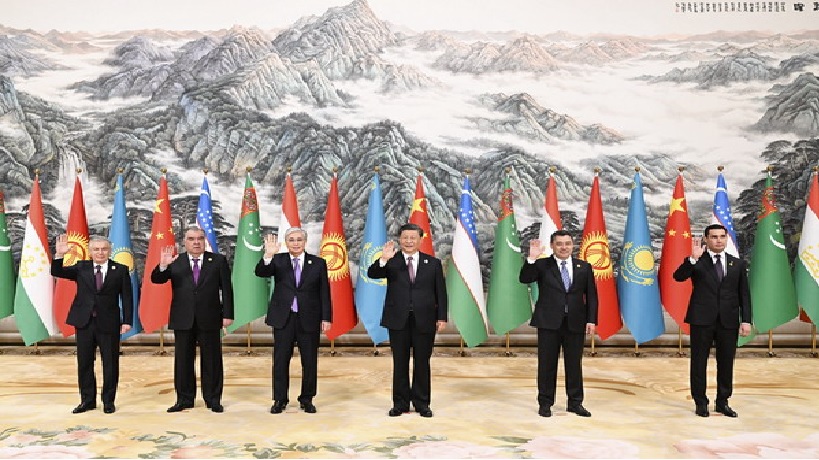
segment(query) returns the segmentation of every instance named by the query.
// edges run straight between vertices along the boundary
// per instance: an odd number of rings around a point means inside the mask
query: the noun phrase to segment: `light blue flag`
[[[623,318],[628,328],[638,344],[652,340],[664,332],[664,323],[654,259],[641,182],[639,172],[634,177],[629,204],[629,208],[624,235],[624,242],[619,263],[618,286],[618,297]]]
[[[355,290],[355,304],[359,316],[374,344],[378,344],[389,339],[387,329],[380,325],[386,295],[387,285],[387,279],[372,279],[367,276],[367,270],[371,264],[380,258],[384,245],[387,240],[387,233],[379,177],[376,172],[371,182],[368,200],[368,211],[360,253],[358,278]]]
[[[140,291],[139,277],[135,267],[133,250],[130,233],[130,227],[127,217],[122,174],[117,177],[114,206],[108,239],[110,240],[112,248],[112,259],[117,262],[129,267],[133,296],[133,309],[132,328],[126,333],[121,335],[122,341],[142,331],[142,326],[139,319],[138,311]]]
[[[729,237],[728,241],[726,245],[725,252],[735,257],[739,257],[739,248],[737,242],[737,237],[735,232],[729,199],[727,193],[727,186],[723,174],[720,172],[717,179],[716,189],[714,198],[712,218],[710,224],[720,224],[726,227],[727,233]]]
[[[206,176],[204,176],[200,194],[197,212],[197,225],[205,232],[206,240],[206,250],[214,253],[218,253],[217,240],[216,234],[214,230],[213,221],[212,203],[210,191]]]

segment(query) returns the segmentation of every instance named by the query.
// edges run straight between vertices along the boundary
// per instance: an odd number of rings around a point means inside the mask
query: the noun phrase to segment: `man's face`
[[[195,257],[203,254],[205,247],[205,235],[203,230],[188,230],[185,234],[184,243],[185,249],[188,254]]]
[[[89,250],[91,254],[91,258],[95,264],[102,264],[106,262],[110,257],[111,247],[109,243],[105,241],[91,241],[89,244]]]
[[[301,232],[296,231],[289,234],[285,239],[285,243],[289,253],[293,256],[298,256],[304,252],[306,242],[306,238],[305,234]]]
[[[710,250],[715,253],[719,253],[724,251],[727,244],[727,232],[722,229],[713,229],[708,232],[705,238],[706,247]]]
[[[402,251],[408,254],[413,254],[417,252],[418,248],[421,238],[420,233],[416,230],[405,230],[400,233],[399,238],[399,244]]]
[[[566,259],[570,257],[573,251],[573,240],[571,236],[567,235],[557,235],[551,245],[552,250],[556,257],[562,259]]]

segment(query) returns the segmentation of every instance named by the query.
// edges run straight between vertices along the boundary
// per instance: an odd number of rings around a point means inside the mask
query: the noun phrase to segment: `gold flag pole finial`
[[[76,172],[77,174],[81,174],[83,172],[82,168],[76,168]]]
[[[769,165],[766,167],[766,171],[770,174],[771,174],[774,168],[772,165]]]
[[[122,174],[124,172],[124,168],[120,167],[117,168],[117,173],[120,174]]]
[[[685,166],[680,165],[677,169],[678,169],[679,173],[682,174],[682,173],[685,169]]]
[[[640,166],[637,166],[633,169],[638,173],[639,173],[641,169]]]
[[[424,173],[425,169],[425,167],[421,165],[420,165],[416,167],[416,168],[419,173]]]
[[[554,174],[555,173],[557,168],[554,166],[550,166],[549,169],[550,174]]]
[[[209,172],[209,167],[208,169],[207,167],[203,169],[204,176],[205,174],[206,176]]]
[[[472,169],[470,168],[466,168],[464,171],[466,175],[471,175],[472,173]]]
[[[813,165],[812,170],[814,173],[819,172],[819,166],[814,166]]]
[[[504,171],[507,175],[511,173],[511,167],[507,166],[504,169]]]
[[[375,173],[379,173],[380,169],[380,166],[374,166],[374,171]]]
[[[167,168],[161,168],[160,170],[163,175],[167,174]]]
[[[602,168],[598,167],[595,167],[594,170],[594,172],[596,176],[600,174],[602,172]]]
[[[290,165],[288,165],[286,169],[286,170],[289,175],[292,171],[292,166]]]
[[[339,169],[339,167],[337,166],[335,166],[332,168],[332,172],[336,175]]]
[[[35,176],[39,176],[40,170],[41,169],[37,168],[34,170]]]
[[[245,171],[246,169],[246,173],[250,173],[252,170],[253,169],[252,166],[246,166]]]
[[[723,165],[719,165],[718,167],[717,165],[717,168],[720,173],[725,169]]]

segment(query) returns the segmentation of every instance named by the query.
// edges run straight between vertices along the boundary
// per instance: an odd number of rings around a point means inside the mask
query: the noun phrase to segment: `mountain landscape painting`
[[[11,0],[0,17],[0,179],[14,258],[19,262],[27,204],[38,170],[51,242],[64,231],[77,170],[82,180],[91,233],[107,234],[118,173],[123,177],[137,266],[142,273],[159,180],[166,170],[176,233],[195,222],[200,187],[207,170],[221,251],[232,258],[247,170],[256,185],[264,232],[277,232],[286,174],[290,171],[310,252],[317,252],[334,168],[338,171],[340,198],[353,275],[357,274],[371,176],[380,175],[388,231],[393,235],[409,218],[417,175],[422,172],[436,253],[448,261],[464,176],[470,175],[484,278],[488,280],[504,176],[510,174],[524,254],[539,231],[547,181],[554,170],[563,227],[580,236],[596,167],[614,261],[619,256],[635,167],[641,174],[655,253],[659,256],[672,192],[681,166],[693,231],[700,232],[710,221],[718,167],[724,166],[742,257],[749,257],[766,171],[770,164],[788,253],[795,258],[812,166],[819,165],[819,12],[799,2],[678,2],[663,0],[544,2],[539,0],[416,2],[353,0],[199,2],[185,7],[169,2],[122,3],[84,0],[56,6],[52,2]],[[776,333],[797,344],[807,340],[811,326],[794,320]],[[534,344],[534,331],[526,325],[511,334],[518,344]],[[666,332],[657,343],[676,344],[678,326],[666,317]],[[360,325],[338,343],[370,344]],[[17,337],[13,316],[0,321],[1,336]],[[458,332],[451,324],[438,341],[458,345]],[[633,343],[625,329],[608,342],[617,344]],[[269,329],[258,321],[250,329],[269,340]],[[131,340],[153,342],[150,334]]]

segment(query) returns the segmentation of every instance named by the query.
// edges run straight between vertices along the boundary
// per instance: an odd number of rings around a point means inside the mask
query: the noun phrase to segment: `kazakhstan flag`
[[[133,296],[133,309],[132,328],[126,333],[121,335],[121,339],[124,340],[142,331],[142,326],[139,319],[138,311],[140,290],[139,279],[134,262],[134,257],[126,208],[122,175],[118,174],[115,193],[114,209],[108,238],[111,243],[113,260],[124,265],[128,266],[131,280]]]
[[[368,209],[360,253],[358,278],[355,288],[355,303],[359,316],[374,344],[378,344],[387,340],[389,335],[387,329],[380,325],[387,288],[387,279],[372,279],[367,276],[367,270],[371,264],[380,258],[384,245],[387,240],[387,232],[379,177],[376,172],[369,187]]]
[[[617,286],[620,306],[623,318],[628,328],[638,344],[652,340],[664,332],[664,323],[653,253],[639,171],[634,177],[629,204],[629,208],[624,235],[624,241],[619,263],[619,270]]]

